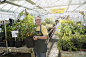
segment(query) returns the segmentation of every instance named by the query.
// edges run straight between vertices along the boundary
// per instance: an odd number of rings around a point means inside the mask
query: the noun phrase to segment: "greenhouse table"
[[[35,57],[33,50],[33,48],[22,47],[18,48],[14,47],[8,47],[8,49],[5,47],[0,47],[0,53],[3,51],[15,52],[20,53],[31,53],[31,57]]]
[[[86,57],[86,52],[84,51],[60,51],[61,57]]]

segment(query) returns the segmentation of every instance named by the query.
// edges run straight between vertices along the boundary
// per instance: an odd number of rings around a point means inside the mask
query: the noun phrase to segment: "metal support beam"
[[[32,4],[32,5],[36,5],[33,1],[29,0],[25,0],[28,2]]]
[[[69,0],[68,6],[66,10],[67,13],[67,9],[68,10],[70,5],[71,5],[72,0]]]
[[[38,7],[40,9],[44,9],[38,5],[39,6],[35,6]]]

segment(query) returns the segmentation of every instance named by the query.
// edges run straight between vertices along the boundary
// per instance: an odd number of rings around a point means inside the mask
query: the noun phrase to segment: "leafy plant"
[[[57,43],[58,48],[61,50],[63,48],[67,49],[68,47],[69,50],[73,50],[71,49],[78,50],[76,49],[81,48],[82,49],[84,47],[82,47],[86,42],[86,38],[85,40],[86,36],[85,37],[86,33],[85,32],[86,30],[84,26],[82,26],[82,30],[80,26],[81,26],[80,23],[75,24],[73,20],[62,20],[61,23],[61,28],[60,32],[57,33],[57,34],[60,38]]]
[[[7,39],[9,40],[13,40],[12,35],[12,26],[11,26],[7,24],[6,25],[6,29]],[[5,33],[5,27],[3,26],[2,28]]]
[[[20,20],[20,24],[18,21],[16,29],[17,28],[19,32],[17,35],[19,36],[16,38],[20,39],[33,38],[34,35],[37,35],[36,30],[36,24],[33,23],[33,16],[32,16],[28,14],[23,20]]]

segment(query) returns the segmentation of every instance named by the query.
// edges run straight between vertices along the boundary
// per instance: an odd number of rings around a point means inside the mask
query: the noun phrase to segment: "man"
[[[33,39],[35,40],[35,44],[34,51],[35,52],[37,57],[46,57],[47,46],[46,41],[48,34],[47,30],[45,26],[41,25],[41,17],[37,16],[35,19],[35,21],[37,25],[36,31],[39,35],[40,33],[40,36],[34,36]]]

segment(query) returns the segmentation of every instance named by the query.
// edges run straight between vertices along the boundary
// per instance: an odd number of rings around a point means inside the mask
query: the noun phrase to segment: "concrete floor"
[[[59,38],[58,37],[56,34],[56,32],[54,32],[54,33],[47,46],[48,49],[46,55],[47,53],[47,57],[60,57],[58,56],[59,52],[59,51],[57,47],[57,44],[56,44]]]

